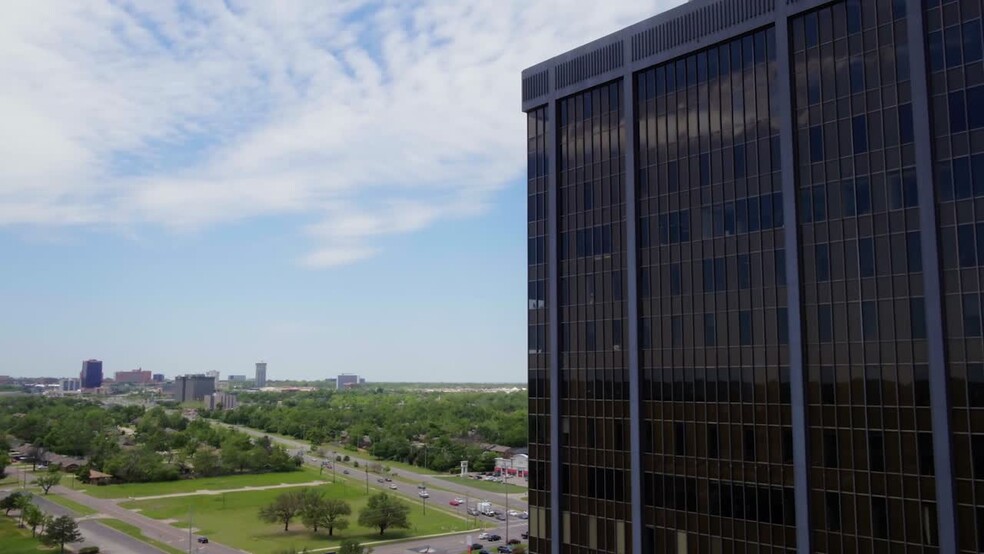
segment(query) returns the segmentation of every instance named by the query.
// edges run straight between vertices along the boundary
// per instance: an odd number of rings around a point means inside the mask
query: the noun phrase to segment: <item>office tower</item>
[[[360,384],[360,378],[355,374],[339,374],[336,379],[336,390],[341,390],[356,387]]]
[[[244,375],[229,375],[228,380],[230,382],[245,382],[246,380],[246,376]]]
[[[152,381],[155,383],[162,383],[166,380],[164,374],[163,374],[156,373],[152,375]]]
[[[63,392],[70,392],[79,391],[81,387],[80,379],[72,378],[60,379],[60,387]]]
[[[975,216],[984,192],[984,74],[980,0],[693,1],[528,69],[522,77],[523,109],[528,116],[530,464],[532,552],[976,552],[984,550],[984,502],[975,497],[984,475],[984,359],[980,285],[984,253],[984,216]]]
[[[142,385],[152,383],[152,374],[150,371],[139,369],[136,370],[115,372],[114,380],[118,383],[125,383]]]
[[[83,389],[90,389],[99,388],[102,384],[103,376],[102,369],[102,361],[93,359],[83,361],[83,367],[80,376],[81,385]]]
[[[230,410],[235,409],[238,405],[238,399],[236,395],[226,392],[216,392],[213,394],[205,396],[206,406],[209,410],[214,410],[218,409],[225,410]]]
[[[255,387],[261,388],[266,386],[266,378],[267,362],[256,362],[255,379]]]
[[[215,378],[204,375],[186,375],[175,378],[175,400],[179,402],[183,402],[204,400],[209,396],[215,393]]]

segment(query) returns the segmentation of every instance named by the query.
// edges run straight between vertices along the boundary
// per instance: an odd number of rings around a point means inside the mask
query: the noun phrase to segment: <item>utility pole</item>
[[[369,492],[369,483],[368,468],[368,464],[364,465],[365,470],[366,488],[366,493],[368,496]]]
[[[193,516],[193,505],[189,504],[189,511],[188,544],[188,554],[192,554],[192,550],[193,544],[192,540]]]
[[[422,509],[424,516],[426,513],[426,497],[425,497],[421,495]]]

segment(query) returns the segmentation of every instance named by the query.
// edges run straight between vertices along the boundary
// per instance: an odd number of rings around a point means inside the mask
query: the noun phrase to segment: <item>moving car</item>
[[[421,483],[417,485],[417,488],[422,490],[427,488],[426,485],[427,484]]]
[[[528,540],[529,538],[529,533],[530,532],[526,531],[521,534],[521,538],[525,540]]]
[[[421,498],[427,498],[429,497],[429,493],[425,490],[421,490],[418,494]]]
[[[350,473],[349,470],[345,469],[344,471],[343,469],[343,474],[349,475],[348,474]]]
[[[508,513],[509,516],[513,517],[517,517],[522,512],[520,512],[516,510],[509,510]]]
[[[449,505],[454,506],[458,506],[462,503],[457,499],[453,499],[449,501]]]
[[[480,514],[479,510],[475,508],[468,508],[467,511],[468,515],[476,516]]]
[[[384,479],[380,478],[378,478],[377,481],[379,483],[383,483],[385,482]]]
[[[391,483],[389,486],[389,488],[393,490],[397,490],[398,488],[398,487],[395,483]]]
[[[487,540],[494,542],[501,540],[501,536],[497,534],[492,534],[490,535],[489,535]]]
[[[206,537],[202,536],[197,538],[197,542],[201,544],[207,544],[209,543],[209,539]]]

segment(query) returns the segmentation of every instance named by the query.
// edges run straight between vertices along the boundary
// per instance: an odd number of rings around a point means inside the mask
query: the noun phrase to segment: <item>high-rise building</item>
[[[114,380],[118,383],[141,384],[148,384],[152,382],[152,374],[150,371],[139,369],[136,370],[115,372]]]
[[[336,389],[341,390],[356,387],[360,385],[360,379],[358,375],[354,374],[339,374],[336,379]]]
[[[79,391],[81,387],[81,383],[80,379],[73,378],[60,379],[60,387],[63,392],[70,392]]]
[[[228,392],[216,392],[205,397],[207,408],[211,410],[230,410],[235,409],[238,405],[238,400],[236,395]]]
[[[166,380],[164,374],[163,374],[156,373],[152,375],[152,381],[156,383],[162,383]]]
[[[211,377],[218,381],[220,376],[220,372],[217,370],[210,370],[203,373],[207,376]]]
[[[186,375],[175,378],[175,400],[179,402],[197,401],[204,400],[209,396],[215,393],[215,387],[216,383],[215,378],[202,375]]]
[[[255,379],[255,387],[261,388],[266,386],[266,380],[267,362],[256,362]]]
[[[527,69],[522,75],[522,104],[528,118],[529,343],[531,552],[984,552],[984,463],[984,351],[981,283],[984,258],[984,157],[984,74],[981,0],[696,0]]]
[[[91,359],[83,362],[83,367],[80,375],[81,387],[85,389],[91,389],[98,388],[102,385],[103,377],[103,363],[99,360]]]
[[[233,382],[245,382],[246,380],[246,376],[244,375],[229,375],[228,380],[228,381]]]

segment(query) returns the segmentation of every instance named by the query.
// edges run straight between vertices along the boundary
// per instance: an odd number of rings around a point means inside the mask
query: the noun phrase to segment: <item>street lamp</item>
[[[424,516],[426,513],[426,497],[421,494],[422,509]]]

